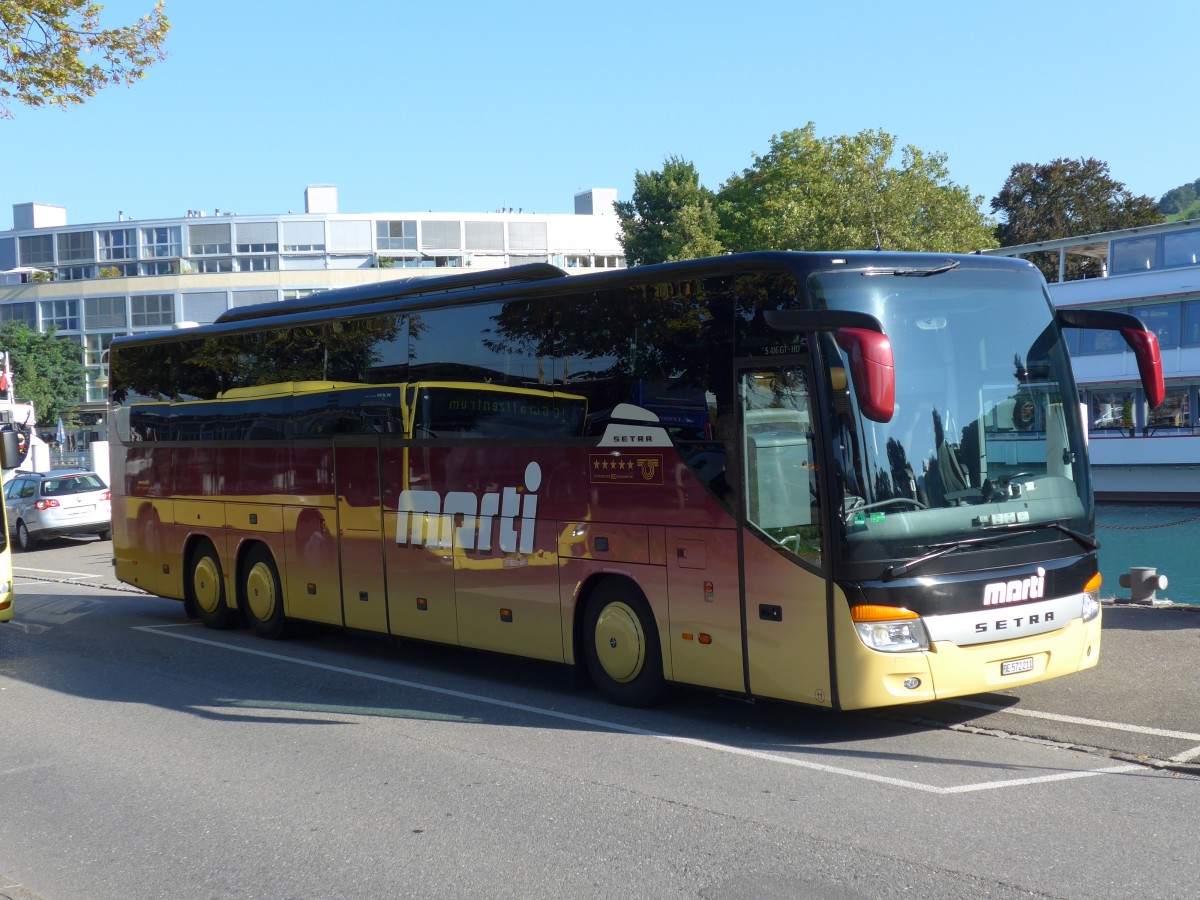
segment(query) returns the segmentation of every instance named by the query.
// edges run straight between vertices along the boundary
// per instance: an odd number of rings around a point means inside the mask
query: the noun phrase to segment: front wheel
[[[201,621],[208,627],[219,630],[229,628],[233,623],[233,612],[226,602],[223,571],[215,548],[210,541],[204,540],[194,550],[187,586],[187,596]]]
[[[277,639],[284,636],[286,625],[284,614],[281,584],[277,569],[270,551],[260,544],[249,551],[246,559],[242,587],[242,593],[247,617],[256,634],[266,639]]]
[[[665,687],[659,638],[652,611],[642,595],[632,584],[609,578],[598,586],[588,601],[584,624],[584,653],[588,671],[599,690],[611,700],[622,705],[639,707],[654,706],[662,697]]]

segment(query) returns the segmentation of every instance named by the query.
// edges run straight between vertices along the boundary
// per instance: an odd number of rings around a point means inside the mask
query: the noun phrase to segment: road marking
[[[1122,723],[1010,707],[967,700],[946,700],[947,704],[1024,716],[1028,717],[1101,728],[1190,741],[1200,741],[1200,734],[1173,731]]]
[[[1170,762],[1183,763],[1190,762],[1200,757],[1200,745],[1187,751],[1185,751],[1170,758]]]
[[[176,625],[134,626],[134,630],[169,637],[272,660],[389,684],[415,690],[598,728],[711,750],[799,768],[879,783],[937,795],[951,795],[1137,771],[1146,772],[1145,767],[1133,764],[1058,773],[1054,774],[946,787],[854,770],[706,740],[685,737],[619,723],[446,688],[246,647],[241,647],[215,640],[181,633],[169,629],[197,628],[193,623]]]
[[[38,572],[84,578],[100,578],[101,575],[90,573],[83,573],[66,571],[14,566],[13,569],[15,573],[26,572]]]

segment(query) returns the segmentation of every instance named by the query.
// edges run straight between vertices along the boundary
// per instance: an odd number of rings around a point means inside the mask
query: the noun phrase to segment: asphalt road
[[[1192,611],[1107,609],[1102,664],[1091,672],[1014,692],[878,715],[832,714],[772,703],[744,704],[699,691],[673,690],[659,710],[614,708],[553,665],[311,629],[285,642],[264,642],[242,631],[212,632],[185,619],[180,604],[113,587],[107,541],[59,541],[16,559],[19,611],[0,637],[0,897],[657,897],[732,898],[1193,897],[1200,880],[1200,856],[1195,849],[1200,787],[1192,765],[1200,754],[1200,615]]]

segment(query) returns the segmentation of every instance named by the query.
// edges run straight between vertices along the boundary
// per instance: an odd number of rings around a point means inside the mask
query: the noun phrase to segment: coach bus
[[[1053,309],[1039,271],[1024,261],[977,255],[763,252],[574,276],[546,264],[333,290],[298,300],[228,310],[213,325],[114,339],[110,353],[114,554],[120,579],[172,599],[213,629],[243,625],[275,639],[297,620],[580,665],[605,695],[620,704],[653,705],[669,682],[843,710],[909,703],[1009,688],[1086,669],[1099,661],[1101,618],[1093,504],[1085,435],[1063,332],[1068,327],[1118,330],[1132,348],[1152,404],[1164,395],[1157,341],[1138,319],[1122,313]]]

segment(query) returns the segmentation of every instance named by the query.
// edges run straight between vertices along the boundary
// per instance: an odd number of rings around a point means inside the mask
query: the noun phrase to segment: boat
[[[1200,385],[1200,220],[1188,220],[1078,236],[983,251],[988,254],[1024,258],[1038,264],[1046,275],[1055,308],[1096,308],[1133,313],[1158,335],[1167,397],[1158,407],[1150,408],[1141,389],[1135,357],[1119,336],[1110,332],[1069,330],[1070,350],[1088,429],[1095,497],[1104,501],[1200,502],[1200,432],[1196,419],[1197,390]]]

